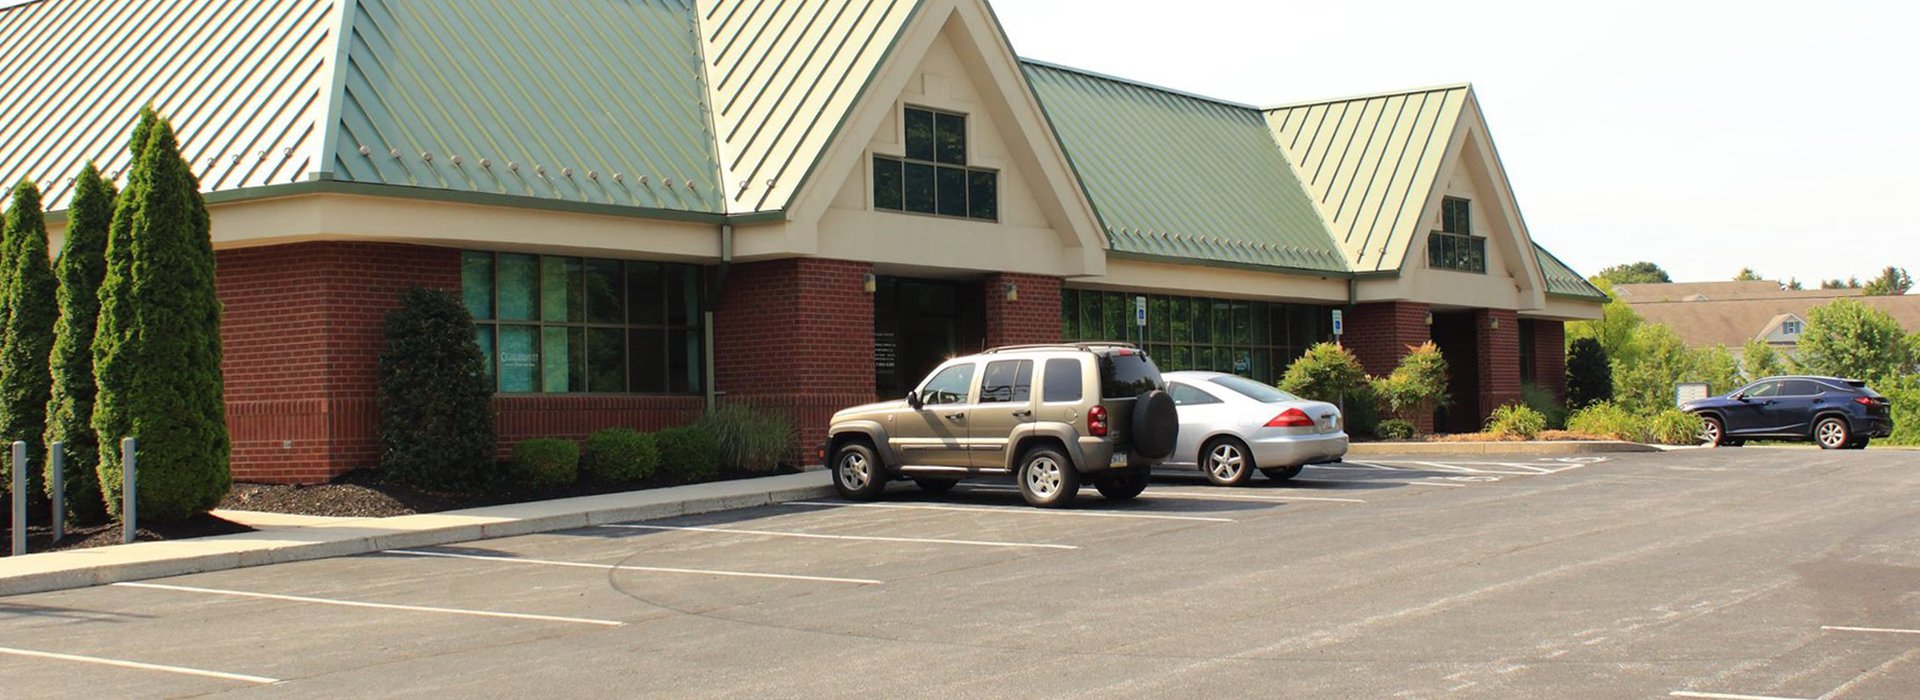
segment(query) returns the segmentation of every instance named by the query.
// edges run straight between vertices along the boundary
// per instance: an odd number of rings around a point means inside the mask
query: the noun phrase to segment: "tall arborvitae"
[[[115,213],[131,212],[131,281],[116,277],[117,261],[109,243],[109,270],[102,288],[102,319],[95,345],[99,388],[93,425],[104,440],[130,434],[138,439],[140,517],[161,522],[177,522],[203,513],[217,505],[230,486],[230,444],[225,424],[219,334],[221,308],[216,294],[209,221],[196,179],[180,154],[171,125],[160,119],[154,123],[130,180],[129,195],[139,200]],[[103,477],[120,466],[107,449],[101,461]]]
[[[39,479],[45,471],[31,466],[44,464],[45,452],[43,444],[52,379],[47,367],[58,313],[57,284],[51,273],[47,235],[36,211],[32,221],[7,231],[5,247],[12,255],[3,262],[7,270],[4,297],[9,313],[0,347],[0,443],[26,442],[32,492],[37,495],[45,490]],[[15,190],[15,210],[27,206],[40,208],[40,192],[32,183],[23,183]]]
[[[99,456],[96,481],[101,485],[104,504],[111,515],[118,516],[121,510],[123,474],[118,446],[121,439],[130,435],[131,426],[123,412],[108,410],[111,396],[124,394],[132,389],[131,363],[106,364],[106,356],[118,346],[114,340],[129,334],[132,321],[133,257],[132,235],[134,223],[145,203],[151,175],[139,166],[157,118],[150,108],[141,110],[129,144],[132,165],[128,168],[125,187],[116,200],[104,256],[106,266],[98,292],[98,315],[91,353],[96,385],[94,412],[91,424],[103,447]]]
[[[69,210],[64,246],[54,272],[59,285],[60,316],[50,363],[53,381],[52,396],[47,407],[46,444],[63,443],[66,501],[71,519],[81,524],[103,521],[106,510],[96,470],[99,462],[99,440],[91,425],[96,389],[91,350],[99,312],[98,291],[105,273],[105,251],[117,193],[113,184],[103,179],[95,166],[89,163],[79,176]]]
[[[18,257],[15,253],[37,239],[43,269],[46,262],[46,233],[40,192],[32,182],[22,182],[13,190],[0,238],[0,378],[10,373],[17,379],[24,376],[7,352],[5,339],[13,337],[12,289]],[[4,435],[5,442],[0,447],[0,493],[10,493],[13,473],[10,443],[15,440],[27,440],[30,444],[38,443],[38,436],[20,437],[5,429],[34,418],[36,414],[44,422],[44,396],[40,410],[35,410],[17,403],[15,394],[4,390],[8,385],[0,379],[0,435]],[[37,494],[42,490],[38,485],[38,471],[29,468],[29,494]],[[52,319],[46,318],[50,333]]]

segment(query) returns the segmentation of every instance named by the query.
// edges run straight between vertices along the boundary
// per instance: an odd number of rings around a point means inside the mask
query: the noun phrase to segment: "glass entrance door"
[[[951,357],[980,351],[984,338],[984,316],[981,311],[981,287],[977,283],[892,277],[878,277],[875,296],[875,354],[876,390],[881,399],[901,398],[932,370]]]

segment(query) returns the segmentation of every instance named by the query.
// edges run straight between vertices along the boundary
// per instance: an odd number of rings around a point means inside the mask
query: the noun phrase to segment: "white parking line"
[[[1720,700],[1806,700],[1808,699],[1772,696],[1695,692],[1689,691],[1672,691],[1669,696],[1687,698],[1698,698]]]
[[[1155,497],[1171,497],[1218,500],[1256,501],[1265,502],[1316,501],[1354,503],[1365,503],[1366,501],[1358,499],[1319,497],[1268,496],[1264,495],[1221,492],[1200,492],[1150,488],[1141,498],[1149,500]],[[969,487],[969,490],[979,492],[1017,492],[1018,487],[1008,487],[984,485]]]
[[[1411,485],[1436,486],[1442,487],[1465,488],[1465,484],[1439,482],[1433,481],[1420,481],[1416,480],[1412,481],[1399,482]]]
[[[412,550],[387,550],[393,554],[510,563],[609,570],[683,574],[708,576],[786,580],[867,585],[876,585],[884,583],[878,580],[730,571],[600,564],[522,558],[507,556],[477,555]]]
[[[604,528],[664,531],[696,532],[813,539],[930,544],[1015,548],[1037,548],[1072,550],[1080,548],[1073,545],[962,540],[820,534],[702,527],[682,527],[614,524],[597,526]]]
[[[1879,633],[1906,634],[1920,635],[1920,629],[1903,629],[1881,628],[1854,627],[1842,626],[1822,626],[1822,630]]]
[[[1160,515],[1140,513],[1123,513],[1025,508],[969,507],[902,504],[844,503],[794,501],[783,504],[789,506],[852,507],[886,509],[900,509],[963,512],[991,512],[1021,514],[1165,520],[1232,523],[1237,521],[1225,518],[1194,516]]]
[[[122,587],[181,592],[326,605],[472,616],[608,626],[620,626],[626,624],[620,621],[503,612],[365,602],[241,591],[146,583],[121,582],[112,585]]]
[[[56,660],[179,674],[259,684],[271,684],[280,682],[279,679],[265,677],[205,670],[192,668],[113,659],[12,648],[0,647],[0,654]]]

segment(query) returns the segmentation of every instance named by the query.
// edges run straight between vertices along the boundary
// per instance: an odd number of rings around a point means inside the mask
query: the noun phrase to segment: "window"
[[[1327,308],[1234,300],[1158,295],[1147,295],[1147,326],[1138,327],[1134,314],[1138,294],[1067,289],[1062,292],[1062,338],[1071,341],[1115,341],[1139,344],[1162,370],[1212,370],[1246,376],[1264,383],[1276,382],[1290,363],[1314,343],[1331,340],[1330,319]]]
[[[1167,391],[1176,406],[1183,406],[1213,404],[1223,403],[1204,391],[1187,385],[1169,381]]]
[[[1031,399],[1031,386],[1033,363],[1030,359],[1017,361],[997,361],[988,363],[982,381],[980,404],[997,403],[1029,403]]]
[[[874,205],[877,209],[989,221],[998,221],[998,172],[990,170],[967,167],[967,116],[910,107],[904,113],[905,158],[875,155],[873,162]]]
[[[1299,398],[1269,385],[1238,376],[1214,377],[1212,382],[1261,403],[1277,403],[1285,401],[1297,401]]]
[[[1822,393],[1823,387],[1813,381],[1801,380],[1784,381],[1778,395],[1785,397],[1809,397],[1818,395]]]
[[[1430,234],[1428,245],[1429,267],[1433,268],[1482,274],[1486,272],[1485,238],[1473,236],[1470,200],[1447,197],[1442,200],[1441,230]]]
[[[1797,320],[1787,320],[1782,323],[1782,333],[1785,335],[1800,335],[1802,332],[1802,322]]]
[[[1118,399],[1133,398],[1148,391],[1163,388],[1164,382],[1157,368],[1146,355],[1130,350],[1122,350],[1109,354],[1098,355],[1102,382],[1102,397],[1108,399]]]
[[[1762,398],[1778,396],[1784,382],[1774,381],[1756,383],[1742,392],[1742,396],[1748,398]]]
[[[928,381],[921,391],[921,399],[925,405],[943,405],[962,404],[968,401],[976,366],[972,362],[948,367],[941,371]]]
[[[1077,360],[1069,359],[1054,359],[1047,361],[1045,367],[1043,397],[1043,401],[1048,403],[1071,402],[1079,402],[1083,395],[1081,363]]]
[[[487,358],[486,369],[498,393],[615,393],[692,394],[702,392],[701,271],[698,266],[473,251],[462,254],[462,297],[476,321],[479,345]]]

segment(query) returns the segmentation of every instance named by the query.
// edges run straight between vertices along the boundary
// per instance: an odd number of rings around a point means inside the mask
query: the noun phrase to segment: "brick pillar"
[[[384,345],[384,315],[397,306],[400,292],[413,285],[458,291],[460,282],[459,250],[405,245],[327,242],[223,250],[216,253],[218,294],[224,306],[222,337],[227,420],[233,446],[231,465],[235,480],[274,483],[322,483],[351,470],[376,465],[379,451],[377,397],[378,357]]]
[[[1518,317],[1514,311],[1482,309],[1474,313],[1475,338],[1479,367],[1479,409],[1477,419],[1481,425],[1494,408],[1522,402],[1519,360],[1520,337]]]
[[[1525,379],[1545,389],[1564,401],[1566,396],[1565,347],[1564,322],[1556,320],[1534,319],[1528,323],[1530,331],[1529,336],[1521,341],[1528,343],[1534,359],[1534,376]]]
[[[1062,297],[1061,293],[1062,279],[1053,277],[1010,273],[995,273],[986,277],[982,283],[987,347],[1060,342],[1062,333],[1061,314]],[[1007,301],[1008,284],[1017,289],[1017,300]]]
[[[716,389],[726,394],[723,400],[788,411],[800,429],[801,447],[809,448],[823,441],[830,415],[839,409],[876,400],[874,354],[874,300],[864,289],[864,277],[872,272],[872,264],[830,260],[796,258],[738,265],[729,272],[720,305],[714,311]]]
[[[1432,340],[1431,329],[1426,320],[1431,307],[1425,304],[1410,302],[1383,302],[1357,305],[1345,314],[1342,344],[1354,354],[1369,375],[1384,376],[1391,373],[1412,348]],[[1433,432],[1433,414],[1425,413],[1411,417],[1416,429],[1422,433]]]

